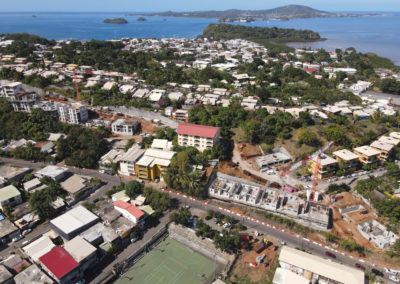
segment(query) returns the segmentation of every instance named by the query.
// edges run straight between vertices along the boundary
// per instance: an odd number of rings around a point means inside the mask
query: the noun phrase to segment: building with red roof
[[[80,265],[62,246],[58,246],[44,255],[39,258],[43,268],[59,283],[70,283],[74,280],[79,280],[80,276],[79,269],[75,269]]]
[[[177,130],[178,138],[178,144],[181,146],[191,146],[196,148],[200,151],[205,151],[203,150],[212,148],[214,144],[218,141],[220,133],[220,127],[214,127],[194,124],[186,123],[180,123]]]
[[[120,200],[113,203],[114,207],[117,211],[121,212],[124,217],[130,220],[135,223],[138,223],[145,218],[145,213],[137,207],[134,205],[121,200]]]

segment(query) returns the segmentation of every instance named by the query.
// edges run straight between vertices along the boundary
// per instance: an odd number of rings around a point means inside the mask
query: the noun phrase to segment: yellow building
[[[338,167],[338,162],[334,159],[330,157],[325,155],[321,155],[320,162],[320,167],[318,175],[319,180],[320,179],[324,179],[330,177],[334,175]],[[312,158],[308,163],[308,167],[311,173],[315,173],[314,172],[317,162],[317,158]]]
[[[386,160],[389,156],[391,152],[395,146],[391,144],[386,143],[381,141],[374,141],[371,145],[372,148],[380,152],[378,158],[383,161],[387,161]]]
[[[342,149],[334,152],[333,153],[334,158],[338,161],[340,165],[344,163],[344,168],[342,169],[347,172],[351,172],[356,171],[360,164],[359,161],[359,156],[350,151],[346,149]]]
[[[359,156],[359,161],[365,165],[366,165],[375,163],[379,161],[378,158],[381,152],[369,146],[362,146],[354,149],[354,153]]]
[[[162,179],[162,175],[166,172],[169,165],[176,152],[151,148],[147,150],[141,158],[135,164],[135,172],[138,178],[146,180],[150,180],[154,181],[156,179]]]

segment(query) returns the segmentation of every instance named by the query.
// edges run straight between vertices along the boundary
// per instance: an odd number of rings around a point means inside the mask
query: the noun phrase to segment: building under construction
[[[300,198],[296,195],[282,190],[268,187],[242,179],[234,177],[221,173],[217,173],[214,180],[211,184],[208,191],[210,197],[231,202],[234,202],[255,207],[280,215],[290,218],[302,224],[319,229],[328,229],[332,227],[332,211],[330,207],[316,202],[306,201]]]

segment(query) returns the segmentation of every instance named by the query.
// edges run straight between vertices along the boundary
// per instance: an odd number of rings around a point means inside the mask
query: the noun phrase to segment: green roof
[[[120,191],[112,195],[112,199],[116,201],[121,200],[131,199],[126,195],[125,190],[121,190],[123,191]]]
[[[150,205],[146,205],[144,206],[140,206],[139,209],[140,209],[146,213],[147,215],[151,215],[155,212]]]
[[[3,188],[0,188],[0,202],[2,202],[11,199],[11,198],[20,196],[21,194],[15,186],[11,185],[7,186]]]

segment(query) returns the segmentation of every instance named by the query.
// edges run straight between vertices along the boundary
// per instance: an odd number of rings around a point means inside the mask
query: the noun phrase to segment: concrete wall
[[[220,251],[221,250],[216,249],[211,239],[203,239],[196,236],[195,231],[175,224],[171,223],[168,228],[169,232],[169,236],[173,239],[198,252],[213,260],[215,259],[220,264],[227,265],[232,257],[228,254]]]

